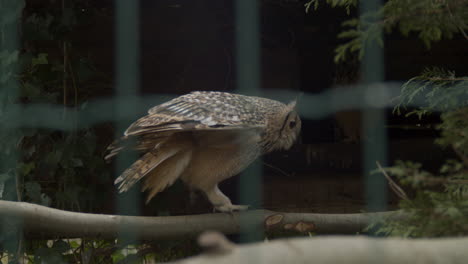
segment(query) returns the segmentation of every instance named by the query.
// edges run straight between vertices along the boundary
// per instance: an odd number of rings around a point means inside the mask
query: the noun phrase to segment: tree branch
[[[209,245],[208,251],[201,255],[176,262],[180,264],[208,264],[261,263],[275,264],[284,263],[328,263],[367,264],[378,263],[382,264],[397,263],[425,263],[438,264],[465,263],[468,258],[466,247],[468,243],[468,238],[431,239],[374,238],[359,236],[334,236],[306,238],[277,239],[273,241],[248,244],[244,245],[235,245],[225,239],[222,235],[211,232],[207,232],[198,238],[200,246]]]
[[[155,240],[182,237],[195,237],[206,230],[215,230],[227,234],[234,234],[239,233],[241,229],[240,218],[250,226],[257,226],[265,229],[268,233],[282,230],[306,233],[310,232],[332,234],[354,234],[362,231],[374,218],[383,217],[399,218],[404,217],[404,213],[394,212],[352,214],[324,214],[302,213],[284,213],[265,210],[256,210],[233,214],[219,213],[195,215],[150,217],[94,214],[72,212],[60,210],[23,202],[0,201],[0,220],[12,221],[22,223],[25,234],[31,237],[39,237],[44,239],[57,238],[89,237],[108,238],[115,238],[123,232],[131,232],[136,237],[142,240]]]
[[[405,200],[409,200],[408,196],[407,195],[401,187],[397,184],[393,180],[382,167],[379,161],[376,161],[376,164],[379,170],[384,176],[387,180],[390,188],[399,198]]]

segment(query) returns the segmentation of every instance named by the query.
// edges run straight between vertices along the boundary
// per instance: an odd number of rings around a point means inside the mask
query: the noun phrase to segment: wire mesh
[[[375,177],[369,173],[376,167],[375,161],[378,161],[385,166],[387,163],[386,157],[387,149],[387,138],[385,126],[386,122],[385,112],[383,108],[372,106],[372,102],[376,97],[367,96],[370,90],[378,92],[382,90],[380,84],[384,79],[384,72],[383,49],[375,42],[363,43],[364,51],[364,55],[361,66],[364,87],[362,96],[368,100],[363,111],[363,118],[362,122],[364,138],[364,159],[363,174],[365,175],[366,197],[367,208],[372,211],[385,209],[387,201],[386,193],[386,185],[384,177]],[[382,7],[382,1],[368,0],[360,1],[360,11],[362,20],[366,19],[365,13],[376,12]],[[381,30],[376,38],[382,38]],[[379,17],[373,17],[374,21],[378,21]],[[370,21],[360,21],[364,24]]]
[[[114,121],[117,125],[116,131],[123,131],[133,119],[140,104],[146,105],[161,101],[159,96],[137,97],[140,84],[139,75],[139,32],[138,28],[139,14],[138,1],[117,0],[116,5],[116,65],[116,93],[113,98],[91,102],[84,111],[69,113],[66,120],[59,118],[62,114],[62,108],[54,105],[28,105],[23,108],[17,105],[10,105],[1,111],[15,121],[4,125],[12,129],[18,129],[24,126],[62,130],[77,129],[74,125],[79,119],[80,128],[92,126],[103,121]],[[362,65],[363,81],[359,89],[352,89],[352,92],[328,91],[317,95],[305,94],[300,97],[298,106],[301,117],[312,119],[321,118],[336,111],[362,107],[364,111],[363,131],[365,131],[364,160],[363,173],[366,177],[366,200],[369,211],[384,210],[386,203],[386,189],[383,177],[372,177],[369,173],[375,166],[375,160],[379,160],[382,164],[386,164],[386,140],[384,108],[389,106],[389,99],[399,93],[399,83],[383,83],[383,57],[381,48],[374,44],[368,43]],[[265,96],[281,99],[286,98],[293,98],[297,96],[294,92],[260,91],[260,50],[258,1],[250,0],[236,0],[237,93]],[[251,204],[254,208],[260,206],[261,182],[262,169],[258,163],[241,175],[239,191],[241,203]],[[135,191],[118,199],[117,213],[139,215],[139,196]],[[242,241],[259,241],[263,232],[260,227],[251,225],[246,221],[242,221]],[[381,5],[381,1],[366,0],[362,1],[361,12],[375,10]],[[122,171],[133,157],[123,154],[116,162],[116,171]],[[18,50],[17,32],[13,30],[8,33],[11,37],[6,45],[14,50]],[[122,226],[121,239],[131,241],[137,239],[131,231]],[[22,235],[19,230],[16,238],[8,241],[11,245],[18,245]],[[14,168],[17,161],[13,158],[8,161],[12,164],[2,164],[2,166]],[[21,221],[17,219],[10,224],[21,231]],[[11,29],[17,29],[18,25],[12,24]],[[8,85],[17,86],[16,82]],[[108,109],[114,109],[112,114]],[[2,223],[4,229],[6,223]],[[13,87],[13,91],[18,89]]]
[[[139,27],[139,1],[134,1],[118,0],[116,3],[115,30],[116,34],[115,68],[116,72],[115,79],[116,92],[115,96],[116,102],[114,109],[116,117],[117,139],[121,137],[121,132],[127,127],[129,122],[128,115],[135,116],[137,112],[138,99],[137,96],[140,84],[140,70]],[[123,196],[118,196],[117,201],[117,213],[127,215],[140,215],[139,207],[140,196],[134,189]],[[129,229],[123,222],[119,236],[119,240],[124,244],[137,241],[137,237],[134,230]],[[127,152],[118,156],[115,163],[116,171],[124,171],[125,165],[135,158],[135,154]]]
[[[0,76],[16,76],[19,72],[19,66],[16,60],[20,51],[19,42],[19,18],[23,7],[21,2],[9,1],[0,1],[0,16],[2,26],[0,28],[0,51],[2,51],[2,61],[0,61]],[[18,81],[13,78],[1,78],[0,83],[0,118],[3,119],[3,123],[10,121],[13,127],[6,132],[8,142],[19,144],[19,139],[16,132],[21,122],[21,107],[10,104],[18,99]],[[0,223],[0,238],[0,242],[7,251],[13,252],[20,254],[23,232],[23,227],[21,219],[7,219],[3,218]],[[18,187],[10,193],[16,194],[16,197],[5,197],[7,193],[5,189],[4,181],[0,181],[0,199],[15,199],[22,202],[21,192],[18,189],[21,183],[19,177],[12,171],[17,167],[18,159],[18,152],[16,148],[12,148],[6,160],[0,160],[1,176],[6,177],[15,177],[15,185]],[[5,58],[5,54],[11,56],[11,58]],[[8,118],[7,114],[11,116],[12,118]]]
[[[259,17],[258,2],[255,0],[237,0],[235,10],[236,20],[236,42],[237,88],[236,92],[243,94],[254,95],[259,95],[260,77],[260,48],[259,44],[260,40],[259,33]],[[261,204],[262,183],[261,182],[262,169],[259,163],[253,163],[248,169],[241,173],[238,193],[242,204],[248,204],[255,209]],[[261,240],[263,231],[261,227],[252,224],[253,219],[247,219],[241,216],[241,241],[248,242]]]

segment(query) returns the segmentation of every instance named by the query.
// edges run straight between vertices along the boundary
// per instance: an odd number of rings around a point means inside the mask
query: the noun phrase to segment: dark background
[[[183,94],[196,90],[232,91],[236,87],[235,42],[235,21],[233,0],[140,0],[140,18],[141,86],[137,89],[140,95],[162,93]],[[264,158],[264,163],[273,164],[285,173],[264,166],[264,208],[280,210],[330,212],[356,212],[365,208],[361,167],[360,112],[348,111],[335,114],[321,120],[303,120],[302,143],[286,153],[275,153]],[[341,64],[334,64],[333,59],[335,47],[341,43],[336,36],[341,30],[340,24],[348,17],[345,11],[323,5],[318,10],[305,14],[304,1],[266,0],[260,3],[261,59],[261,89],[287,89],[299,92],[318,93],[342,85],[353,84],[359,81],[359,60],[351,60]],[[424,67],[435,65],[455,71],[459,76],[467,73],[468,46],[461,36],[435,43],[429,51],[415,36],[402,37],[397,32],[386,36],[384,52],[385,56],[385,80],[403,82],[421,73]],[[74,47],[93,61],[96,66],[109,80],[110,86],[94,89],[89,98],[101,98],[113,95],[115,30],[114,1],[95,1],[88,4],[102,11],[85,25],[78,27],[72,34]],[[437,134],[432,125],[438,121],[437,114],[423,121],[394,116],[388,108],[389,160],[404,159],[421,161],[436,168],[439,160],[451,153],[441,150],[432,143]],[[199,212],[209,211],[209,205],[200,198],[194,203],[180,184],[158,195],[149,206],[142,206],[145,214],[154,214],[153,207],[166,207],[174,213]],[[237,192],[237,181],[234,177],[220,187],[235,201]],[[40,1],[30,1],[25,9],[46,8]],[[107,130],[100,140],[109,142]],[[390,196],[389,205],[395,205],[395,197]]]

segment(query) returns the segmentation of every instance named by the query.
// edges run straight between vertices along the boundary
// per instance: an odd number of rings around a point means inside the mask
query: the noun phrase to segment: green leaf
[[[73,249],[75,249],[81,246],[81,242],[78,241],[78,240],[72,239],[74,240],[70,240],[69,243],[70,247]]]
[[[446,209],[445,214],[452,218],[464,217],[463,216],[463,214],[458,208],[454,207],[450,207]]]
[[[113,263],[118,263],[124,259],[125,257],[125,256],[122,252],[122,250],[117,250],[119,251],[115,251],[111,256],[113,261]]]
[[[62,151],[60,150],[56,150],[54,151],[49,153],[45,156],[44,161],[45,162],[51,165],[57,165],[61,159],[62,157]]]
[[[35,164],[34,162],[22,163],[23,162],[19,163],[17,169],[18,169],[18,173],[22,176],[25,176],[30,174],[35,168]]]
[[[72,158],[70,161],[72,166],[75,167],[83,167],[84,165],[82,160],[78,158]]]
[[[67,251],[70,250],[70,245],[66,242],[63,240],[58,240],[56,241],[55,241],[52,247],[52,249],[53,249],[58,252],[58,253],[63,254]]]
[[[31,63],[33,67],[37,65],[44,65],[48,64],[48,58],[47,60],[48,54],[46,53],[41,53],[36,56],[38,57],[33,57]]]

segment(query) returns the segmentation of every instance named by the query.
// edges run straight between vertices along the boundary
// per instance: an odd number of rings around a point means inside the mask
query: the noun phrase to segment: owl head
[[[298,114],[295,109],[296,105],[296,101],[294,101],[281,108],[272,122],[272,126],[275,131],[272,131],[274,135],[271,150],[277,149],[281,149],[286,150],[290,149],[298,137],[301,130],[301,121]]]

